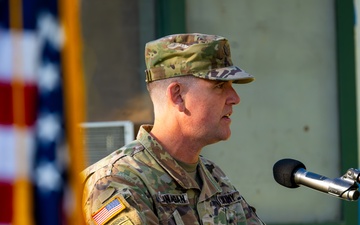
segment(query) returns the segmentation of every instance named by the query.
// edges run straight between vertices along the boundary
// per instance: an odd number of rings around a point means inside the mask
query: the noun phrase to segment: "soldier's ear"
[[[180,83],[176,82],[174,82],[170,84],[167,89],[167,93],[168,101],[170,101],[174,108],[175,106],[179,111],[183,112],[185,110],[185,106],[183,97],[182,95],[183,91],[183,87]]]

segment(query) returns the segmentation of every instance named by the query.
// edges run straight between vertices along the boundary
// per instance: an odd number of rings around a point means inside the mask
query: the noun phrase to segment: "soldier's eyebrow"
[[[227,83],[229,81],[215,81],[214,85],[217,85]]]

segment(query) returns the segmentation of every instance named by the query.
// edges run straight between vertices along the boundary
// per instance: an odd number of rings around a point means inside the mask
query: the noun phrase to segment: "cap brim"
[[[233,81],[234,83],[243,84],[252,82],[255,78],[250,74],[248,73],[236,66],[230,66],[228,67],[210,70],[205,76],[203,75],[198,74],[198,76],[203,78],[206,79],[212,80],[229,81]]]

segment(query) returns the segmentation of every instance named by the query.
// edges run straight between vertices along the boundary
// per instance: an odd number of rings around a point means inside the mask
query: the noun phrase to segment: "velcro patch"
[[[223,206],[232,204],[240,201],[241,198],[239,192],[237,191],[232,192],[227,194],[220,195],[217,195],[217,199],[219,203]]]
[[[189,204],[189,202],[188,197],[186,193],[176,194],[164,194],[158,193],[157,198],[160,203],[165,204],[169,204],[182,205]]]
[[[118,197],[113,197],[108,203],[102,207],[96,212],[92,215],[92,218],[94,222],[98,225],[102,225],[109,221],[111,219],[126,208],[125,203],[124,205]]]

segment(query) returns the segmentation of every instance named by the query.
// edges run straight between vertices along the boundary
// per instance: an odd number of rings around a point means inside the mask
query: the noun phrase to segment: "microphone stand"
[[[358,169],[351,168],[347,170],[347,171],[342,177],[334,179],[334,183],[342,184],[347,183],[348,187],[341,193],[338,195],[344,199],[352,201],[357,200],[358,200],[359,196],[359,192],[358,190],[359,186],[358,186],[357,182],[360,182],[360,170]]]

